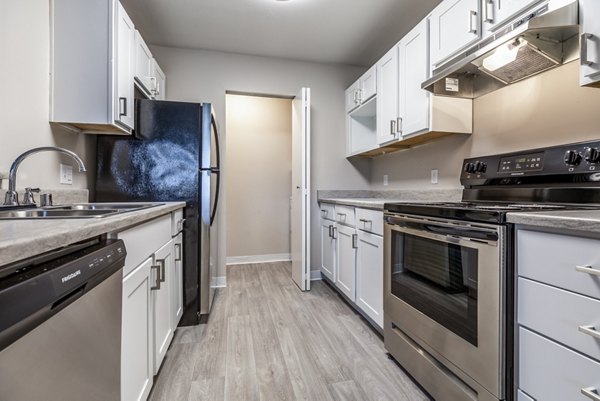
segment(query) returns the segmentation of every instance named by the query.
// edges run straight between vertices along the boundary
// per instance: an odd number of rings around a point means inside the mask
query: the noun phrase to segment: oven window
[[[391,293],[461,337],[477,347],[477,307],[478,255],[475,249],[398,232],[392,230],[391,281]]]

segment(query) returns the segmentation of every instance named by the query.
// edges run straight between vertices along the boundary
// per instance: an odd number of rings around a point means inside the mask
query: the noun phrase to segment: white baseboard
[[[220,277],[213,277],[214,283],[214,287],[217,288],[223,288],[227,286],[227,283],[226,276],[222,276]]]
[[[254,263],[263,263],[285,261],[290,261],[291,259],[290,254],[282,254],[257,255],[243,256],[226,257],[226,265],[232,265]]]
[[[321,272],[318,270],[313,270],[310,272],[311,280],[311,281],[315,281],[322,280]]]

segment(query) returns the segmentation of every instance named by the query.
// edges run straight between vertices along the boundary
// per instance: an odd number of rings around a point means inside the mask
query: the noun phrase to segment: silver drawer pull
[[[339,216],[344,216],[345,218],[346,214],[347,213],[335,213]]]
[[[581,389],[581,393],[590,399],[596,401],[600,401],[600,396],[597,389],[594,387],[586,387],[588,388],[583,388]]]
[[[596,269],[595,269],[590,265],[577,265],[575,269],[579,272],[581,272],[586,273],[591,275],[600,276],[600,270]]]
[[[600,339],[600,331],[596,330],[595,326],[591,325],[586,325],[588,326],[580,326],[579,325],[578,330],[582,333],[589,335],[598,339]]]
[[[160,273],[160,265],[151,265],[151,269],[156,269],[156,278],[155,285],[150,288],[152,290],[160,290],[161,286]]]
[[[176,243],[175,246],[175,261],[178,262],[182,261],[182,248],[181,250],[182,245],[180,243]]]
[[[364,219],[360,219],[358,220],[366,224],[367,223],[372,223],[372,220]]]

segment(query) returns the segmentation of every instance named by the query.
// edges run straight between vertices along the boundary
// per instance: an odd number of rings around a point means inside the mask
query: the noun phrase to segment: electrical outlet
[[[438,184],[438,169],[432,169],[431,172],[431,184]]]
[[[388,175],[386,174],[384,175],[383,176],[383,185],[386,186],[388,185]]]
[[[60,164],[60,184],[64,184],[71,185],[73,184],[73,169],[72,165]]]

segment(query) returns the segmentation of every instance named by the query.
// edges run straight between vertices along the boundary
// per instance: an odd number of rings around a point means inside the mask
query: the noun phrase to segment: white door
[[[309,202],[310,192],[310,88],[302,88],[298,95],[294,98],[292,106],[292,174],[291,219],[291,244],[292,278],[302,291],[310,290],[310,206]]]
[[[382,144],[390,142],[398,138],[396,125],[397,121],[398,103],[398,55],[396,45],[391,50],[378,61],[376,73],[377,87],[378,88],[376,110],[377,108],[377,143]]]
[[[425,19],[403,38],[398,46],[399,80],[399,104],[397,130],[403,136],[409,135],[428,130],[429,126],[429,92],[421,88],[421,83],[428,78],[428,44],[426,19]]]

